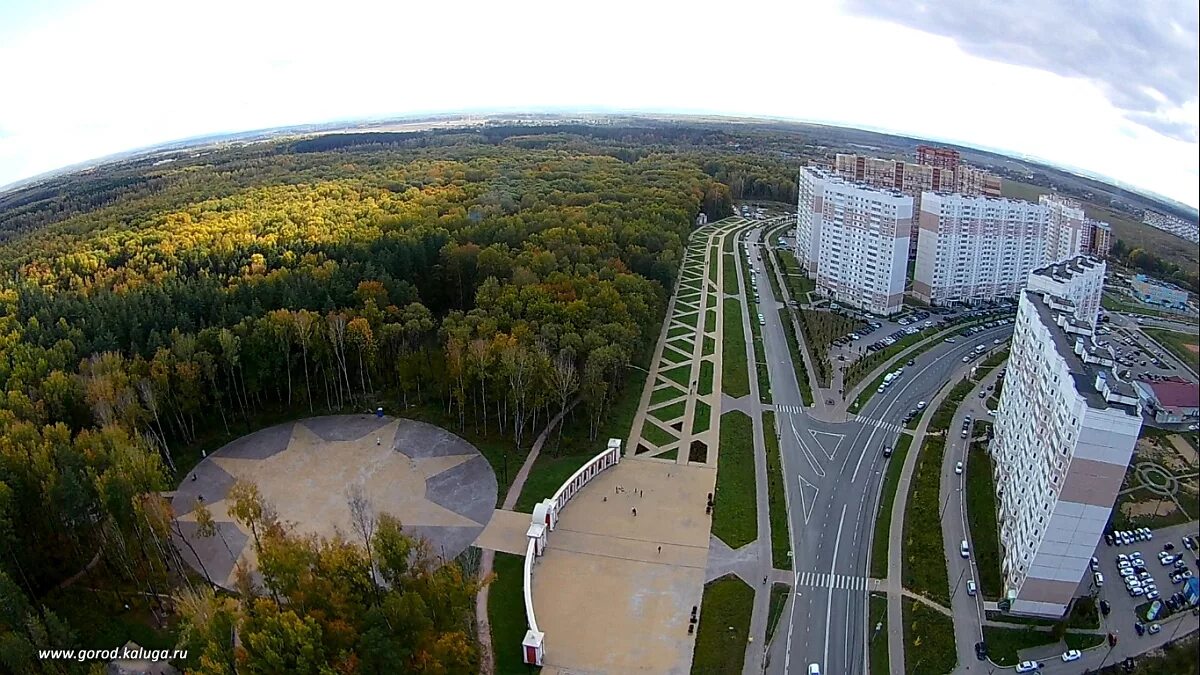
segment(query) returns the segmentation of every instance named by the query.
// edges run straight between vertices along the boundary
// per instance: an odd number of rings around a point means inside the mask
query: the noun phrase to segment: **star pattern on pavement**
[[[294,423],[288,444],[284,449],[263,459],[242,458],[214,455],[209,459],[237,480],[256,484],[263,501],[273,509],[277,518],[302,534],[314,534],[324,537],[353,536],[348,500],[351,486],[359,486],[376,514],[388,513],[400,519],[404,526],[443,527],[479,527],[483,525],[429,499],[427,493],[427,481],[474,458],[473,453],[415,458],[392,445],[400,421],[394,421],[352,440],[325,440],[300,422]],[[230,501],[223,497],[207,504],[215,523],[233,523],[248,536],[242,550],[233,552],[238,560],[251,569],[256,568],[256,555],[249,528],[229,516]],[[194,512],[179,517],[183,521],[195,521]],[[232,584],[235,572],[231,571],[226,582]]]

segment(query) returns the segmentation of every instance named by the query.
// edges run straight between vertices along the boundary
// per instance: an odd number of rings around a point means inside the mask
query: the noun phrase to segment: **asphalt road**
[[[942,342],[916,359],[896,384],[872,398],[860,414],[842,423],[823,422],[805,415],[783,326],[771,285],[765,279],[758,287],[766,323],[761,327],[779,433],[792,533],[792,545],[796,584],[794,601],[785,612],[771,650],[770,672],[804,672],[810,662],[821,664],[821,673],[865,673],[867,628],[866,619],[870,546],[884,464],[881,446],[896,444],[904,415],[920,401],[930,399],[974,346],[1011,333],[1011,325],[998,328],[950,344]],[[764,273],[757,247],[751,245],[753,264],[761,278]],[[759,230],[742,235],[753,242],[759,241]]]

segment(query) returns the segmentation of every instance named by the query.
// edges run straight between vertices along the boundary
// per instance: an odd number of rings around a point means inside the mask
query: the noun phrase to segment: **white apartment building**
[[[1089,227],[1085,226],[1086,218],[1082,205],[1077,201],[1057,195],[1044,194],[1039,196],[1039,204],[1046,206],[1049,210],[1049,219],[1046,238],[1045,261],[1052,262],[1063,260],[1087,252],[1090,244]]]
[[[846,181],[835,174],[815,167],[807,167],[800,172],[797,232],[797,255],[809,276],[816,281],[817,292],[839,303],[881,315],[897,313],[902,306],[913,211],[913,198],[893,191],[876,189]]]
[[[1112,351],[1095,343],[1091,322],[1076,317],[1087,312],[1068,298],[1032,288],[1021,292],[1007,369],[990,448],[996,480],[1005,597],[1013,613],[1056,618],[1062,616],[1075,596],[1087,593],[1091,579],[1089,560],[1106,526],[1142,425],[1133,386],[1114,377]],[[1044,277],[1071,296],[1082,297],[1090,292],[1072,287],[1089,284],[1091,269],[1068,276],[1053,274]]]
[[[1025,287],[1030,272],[1045,262],[1045,242],[1049,220],[1049,207],[1013,199],[926,192],[921,196],[913,293],[920,300],[937,305],[971,304],[1014,296]]]
[[[1095,327],[1099,317],[1106,265],[1103,260],[1091,256],[1077,255],[1077,256],[1044,266],[1031,272],[1027,285],[1028,290],[1040,293],[1047,293],[1068,299],[1075,305],[1074,317],[1090,326]]]

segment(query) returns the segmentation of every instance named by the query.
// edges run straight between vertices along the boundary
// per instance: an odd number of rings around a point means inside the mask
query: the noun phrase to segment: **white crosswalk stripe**
[[[796,414],[802,412],[802,406],[796,405],[776,405],[776,411],[781,412]]]
[[[867,590],[869,581],[866,577],[813,572],[804,572],[800,574],[799,586],[840,590],[862,591]]]
[[[875,419],[859,415],[854,415],[853,419],[865,425],[898,433],[905,429],[902,425]]]

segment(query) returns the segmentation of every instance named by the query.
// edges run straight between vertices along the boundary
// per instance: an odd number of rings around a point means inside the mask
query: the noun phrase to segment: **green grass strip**
[[[722,388],[725,393],[733,397],[741,397],[750,393],[748,367],[746,359],[745,338],[740,301],[733,299],[725,299],[724,304],[722,354],[723,352],[723,373]]]
[[[782,467],[780,447],[776,433],[775,413],[767,410],[763,415],[763,431],[766,449],[769,515],[771,531],[772,565],[777,569],[792,569],[787,507],[785,493],[785,485]]]
[[[888,461],[881,489],[878,513],[875,520],[873,542],[871,553],[871,576],[880,579],[887,577],[888,567],[889,536],[891,517],[901,471],[913,437],[906,434],[901,434],[893,451],[893,455]]]
[[[722,416],[720,426],[720,445],[712,524],[712,532],[733,550],[758,539],[753,432],[751,418],[739,411],[732,411]]]
[[[691,673],[698,675],[740,675],[742,671],[754,601],[754,590],[739,578],[733,575],[726,575],[705,585],[702,600],[691,669]]]
[[[945,446],[945,438],[927,436],[918,456],[905,511],[902,548],[903,558],[902,580],[905,587],[945,606],[949,607],[948,575],[940,523],[939,497],[940,473]]]

